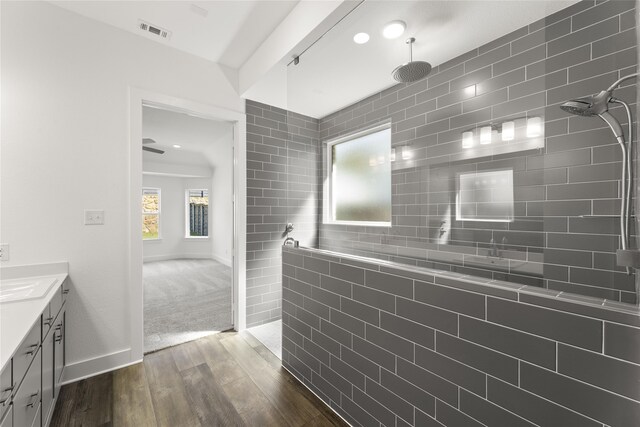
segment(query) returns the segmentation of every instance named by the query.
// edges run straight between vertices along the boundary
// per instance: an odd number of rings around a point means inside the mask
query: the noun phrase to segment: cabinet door
[[[7,363],[5,367],[0,374],[0,419],[2,419],[3,414],[9,409],[10,405],[13,388],[12,377],[12,363],[11,358]]]
[[[50,415],[50,411],[52,410],[54,386],[54,351],[55,339],[57,335],[57,330],[51,329],[47,335],[42,345],[42,407],[43,425],[47,425],[47,421]]]
[[[54,352],[54,397],[57,397],[59,392],[60,384],[65,363],[65,323],[66,311],[63,307],[63,311],[58,316],[55,327]]]
[[[1,416],[0,418],[3,421],[0,421],[0,427],[13,427],[13,406],[9,404],[8,409],[8,410],[3,419]]]
[[[31,426],[35,418],[39,413],[41,394],[41,352],[39,348],[32,364],[29,367],[22,383],[14,396],[13,404],[14,416],[14,426],[19,427]]]

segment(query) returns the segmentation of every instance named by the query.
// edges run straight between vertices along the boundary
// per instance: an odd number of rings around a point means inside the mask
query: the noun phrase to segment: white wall
[[[233,242],[233,206],[232,202],[233,192],[233,157],[232,146],[229,142],[225,144],[218,144],[217,155],[211,158],[213,166],[213,178],[209,209],[210,221],[210,233],[212,240],[212,249],[214,259],[231,266]]]
[[[205,104],[213,104],[243,113],[244,104],[218,65],[82,17],[47,3],[1,1],[1,95],[0,240],[11,245],[11,259],[4,266],[61,261],[69,261],[72,289],[67,310],[68,322],[67,348],[68,380],[133,361],[128,297],[129,279],[127,250],[129,239],[128,214],[131,210],[129,193],[129,87],[135,87]],[[83,209],[105,209],[105,226],[83,226]],[[34,199],[38,202],[37,210],[32,207]]]
[[[224,121],[212,120],[167,110],[145,107],[143,111],[143,136],[154,139],[153,147],[165,150],[162,155],[143,151],[143,171],[178,176],[208,176],[207,185],[202,187],[209,189],[210,204],[209,209],[209,257],[231,266],[233,230],[233,208],[232,201],[233,187],[233,124]],[[146,261],[179,257],[187,257],[189,253],[199,257],[203,252],[194,252],[195,248],[204,248],[204,242],[182,241],[178,245],[177,236],[169,242],[172,249],[166,248],[164,237],[161,242],[144,242],[144,256]],[[182,147],[177,150],[171,146],[178,143]],[[209,172],[202,174],[204,167]],[[188,188],[200,188],[192,185]],[[145,180],[152,178],[145,176]]]
[[[186,178],[163,176],[143,175],[143,187],[161,188],[160,240],[144,240],[143,245],[144,262],[173,259],[191,258],[208,259],[213,258],[213,247],[211,237],[205,238],[186,238],[185,191],[189,189],[206,189],[211,196],[212,178]],[[211,232],[211,215],[209,215],[209,228]],[[210,195],[210,203],[215,202]]]

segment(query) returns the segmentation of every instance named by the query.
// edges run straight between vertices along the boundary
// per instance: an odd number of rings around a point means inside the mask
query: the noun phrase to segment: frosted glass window
[[[390,225],[391,219],[391,131],[389,127],[385,128],[334,143],[328,144],[329,196],[329,217],[324,221],[342,223],[361,223],[365,225]]]
[[[480,172],[462,173],[458,175],[458,189],[456,199],[456,220],[462,221],[512,222],[514,218],[514,204],[513,173],[511,169]]]

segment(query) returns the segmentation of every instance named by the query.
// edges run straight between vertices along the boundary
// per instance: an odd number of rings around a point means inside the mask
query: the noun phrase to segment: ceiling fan
[[[142,150],[152,152],[158,154],[164,154],[165,151],[163,150],[150,147],[146,146],[149,144],[153,144],[157,142],[156,141],[150,138],[143,138],[142,141],[143,147],[142,145]]]

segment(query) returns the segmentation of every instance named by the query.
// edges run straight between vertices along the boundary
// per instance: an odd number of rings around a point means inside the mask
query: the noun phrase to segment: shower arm
[[[634,73],[626,76],[624,76],[619,79],[610,86],[607,90],[607,92],[611,92],[615,89],[623,82],[630,79],[638,77],[638,73]]]

